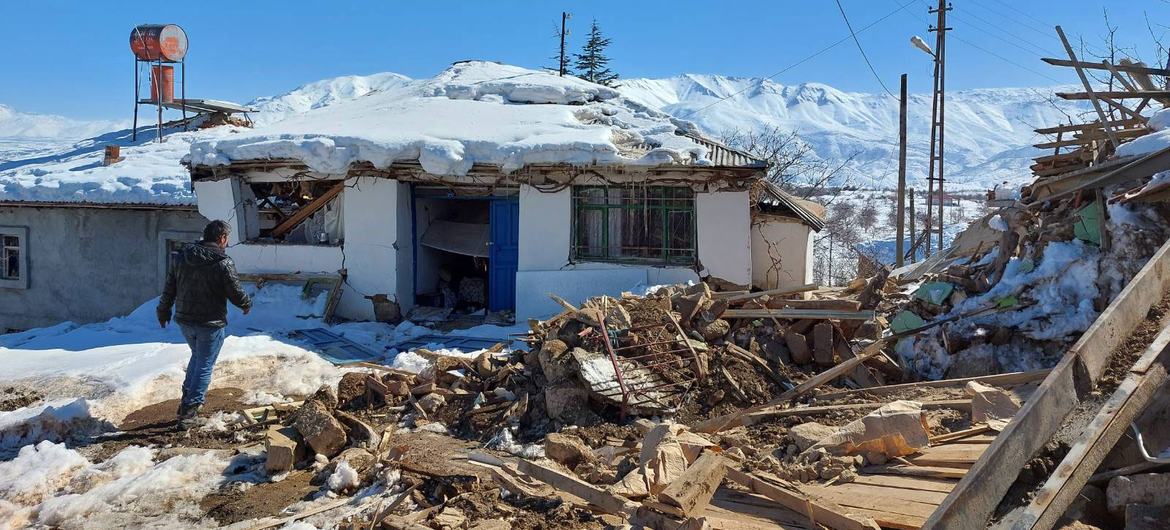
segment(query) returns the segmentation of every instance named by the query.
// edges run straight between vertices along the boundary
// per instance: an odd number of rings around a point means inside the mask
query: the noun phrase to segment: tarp
[[[490,234],[490,224],[470,223],[463,223],[451,221],[437,220],[430,224],[420,241],[423,245],[440,250],[475,257],[488,257]]]

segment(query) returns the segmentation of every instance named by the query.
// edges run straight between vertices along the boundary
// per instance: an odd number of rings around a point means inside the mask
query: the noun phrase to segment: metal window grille
[[[694,191],[686,187],[648,186],[576,186],[572,192],[572,255],[575,260],[680,265],[694,265],[696,258],[696,227]]]
[[[7,280],[13,280],[20,279],[21,275],[20,264],[20,237],[12,235],[2,235],[0,238],[1,247],[0,245],[0,279]]]

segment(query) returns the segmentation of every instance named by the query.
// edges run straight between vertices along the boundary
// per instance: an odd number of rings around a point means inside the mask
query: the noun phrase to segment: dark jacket
[[[252,301],[242,288],[232,260],[215,243],[201,242],[184,245],[168,272],[166,285],[156,310],[160,321],[171,319],[172,304],[175,309],[174,319],[179,323],[212,327],[225,327],[227,313],[226,302],[229,301],[241,309],[251,308]]]

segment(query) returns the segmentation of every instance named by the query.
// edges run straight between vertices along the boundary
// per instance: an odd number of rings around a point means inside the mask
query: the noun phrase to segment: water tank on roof
[[[145,24],[135,27],[132,31],[130,37],[130,48],[138,59],[148,61],[178,62],[184,58],[187,50],[188,43],[186,34],[181,27],[171,24]]]

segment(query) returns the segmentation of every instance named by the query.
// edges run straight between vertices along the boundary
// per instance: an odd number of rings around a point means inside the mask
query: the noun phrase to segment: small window
[[[26,289],[28,285],[28,263],[27,248],[28,232],[26,227],[8,227],[0,226],[0,288],[13,288]]]
[[[573,188],[573,217],[572,256],[579,261],[607,261],[690,266],[696,261],[694,192],[688,187],[642,186],[606,187],[602,186],[581,186]]]
[[[3,245],[0,254],[3,264],[0,268],[0,279],[9,280],[18,280],[22,277],[21,266],[21,244],[19,236],[11,235],[5,235],[1,237]]]

